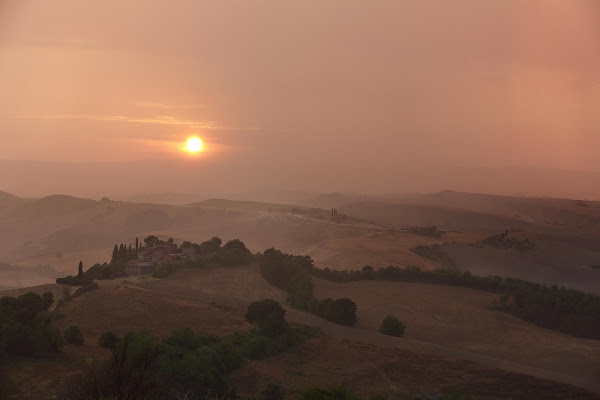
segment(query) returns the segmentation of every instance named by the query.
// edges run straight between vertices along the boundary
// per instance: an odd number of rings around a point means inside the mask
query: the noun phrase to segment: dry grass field
[[[518,319],[487,309],[493,295],[467,289],[421,284],[370,282],[339,284],[317,281],[317,296],[322,297],[350,296],[358,303],[360,322],[353,328],[336,325],[312,315],[288,308],[287,321],[322,327],[326,335],[289,352],[268,360],[248,362],[231,377],[239,393],[252,394],[267,380],[284,382],[291,394],[303,387],[326,383],[343,383],[360,393],[390,393],[401,400],[417,393],[456,388],[477,395],[480,399],[597,398],[589,392],[563,384],[568,383],[600,392],[597,382],[600,344],[558,334],[528,325]],[[65,316],[56,323],[61,329],[74,322],[81,327],[86,341],[83,347],[66,346],[64,353],[43,361],[19,361],[7,367],[12,382],[40,393],[49,393],[53,384],[79,371],[89,362],[106,357],[107,352],[96,345],[99,335],[108,329],[122,335],[131,330],[145,329],[162,338],[175,328],[188,326],[196,331],[224,335],[249,328],[243,317],[246,305],[255,299],[274,298],[284,302],[284,293],[268,285],[259,275],[255,266],[201,270],[182,271],[166,279],[140,278],[100,281],[101,288],[72,299],[61,311]],[[395,314],[408,325],[406,338],[388,337],[376,332],[380,320],[387,314]],[[40,292],[52,290],[58,294],[63,290],[61,284],[34,288]],[[13,291],[1,294],[20,294]]]

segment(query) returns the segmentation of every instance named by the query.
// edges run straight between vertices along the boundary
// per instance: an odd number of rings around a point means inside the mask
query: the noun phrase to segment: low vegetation
[[[146,331],[129,333],[115,345],[109,360],[92,365],[85,373],[74,378],[61,388],[58,398],[63,400],[81,398],[96,400],[111,398],[128,399],[203,399],[210,395],[235,397],[228,385],[228,374],[240,366],[245,359],[261,359],[281,352],[318,334],[318,329],[302,326],[288,326],[283,317],[285,310],[272,299],[250,304],[248,314],[255,323],[250,332],[221,337],[207,334],[196,334],[189,328],[175,329],[167,339],[161,341]],[[275,330],[269,325],[275,322],[279,329]]]
[[[535,244],[528,239],[521,239],[513,237],[509,237],[508,229],[504,232],[487,238],[479,242],[480,245],[489,246],[504,250],[513,251],[521,253],[526,253],[531,251],[535,249]]]
[[[582,338],[600,339],[600,296],[565,287],[549,286],[519,279],[496,276],[477,276],[470,273],[441,269],[426,272],[417,267],[400,267],[390,266],[375,271],[371,266],[365,266],[362,270],[344,271],[313,268],[312,275],[334,282],[347,282],[365,280],[377,280],[432,283],[464,287],[503,294],[502,298],[494,303],[493,307],[545,328],[554,330]]]
[[[383,320],[378,332],[386,335],[400,337],[404,335],[406,327],[399,319],[393,316],[388,316]]]
[[[63,335],[66,343],[80,346],[83,345],[84,341],[83,335],[81,329],[77,325],[71,324],[65,331]]]
[[[54,302],[52,293],[48,292],[41,296],[31,292],[15,298],[7,296],[0,298],[0,358],[4,355],[32,357],[59,351],[63,343],[63,338],[59,330],[52,326],[52,316],[49,309]]]

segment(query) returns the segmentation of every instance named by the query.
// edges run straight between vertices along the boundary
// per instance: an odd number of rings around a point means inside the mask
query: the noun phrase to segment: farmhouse
[[[175,262],[189,257],[186,253],[178,253],[177,245],[162,245],[140,249],[138,252],[138,256],[137,260],[132,260],[127,263],[125,270],[128,275],[142,275],[152,273],[160,263],[169,262]]]

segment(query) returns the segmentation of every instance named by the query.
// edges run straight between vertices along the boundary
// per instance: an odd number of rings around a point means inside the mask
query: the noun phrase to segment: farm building
[[[191,257],[186,253],[179,253],[176,245],[160,245],[152,247],[140,249],[138,252],[138,256],[137,260],[132,260],[128,262],[125,272],[130,275],[142,275],[152,273],[156,268],[158,264],[168,262],[175,262]]]

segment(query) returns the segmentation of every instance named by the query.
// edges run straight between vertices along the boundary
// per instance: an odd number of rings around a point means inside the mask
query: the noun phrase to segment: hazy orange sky
[[[598,0],[528,0],[254,1],[162,1],[0,0],[0,159],[81,162],[190,159],[177,148],[189,135],[202,137],[207,151],[191,163],[198,169],[205,163],[242,165],[263,173],[271,167],[292,177],[317,170],[376,169],[401,170],[407,165],[514,166],[600,171],[600,5]]]

